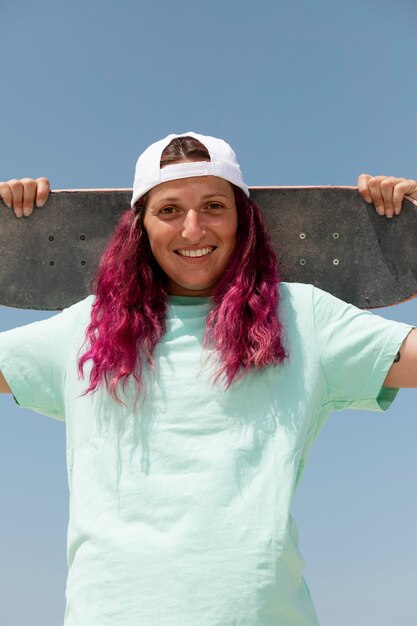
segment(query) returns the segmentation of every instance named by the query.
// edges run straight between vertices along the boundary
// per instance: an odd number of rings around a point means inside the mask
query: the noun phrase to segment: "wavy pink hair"
[[[238,223],[235,249],[229,262],[212,295],[213,307],[207,318],[205,344],[213,346],[219,355],[221,364],[215,380],[224,376],[228,386],[251,368],[259,368],[280,363],[287,356],[282,341],[282,327],[277,313],[279,276],[276,256],[260,211],[256,204],[246,197],[242,190],[234,187],[238,216]]]
[[[147,198],[142,198],[133,209],[127,210],[122,216],[119,224],[101,259],[96,279],[96,295],[84,344],[90,344],[87,350],[80,358],[78,364],[79,375],[84,379],[84,367],[88,360],[92,362],[89,385],[84,394],[94,391],[104,383],[108,391],[120,403],[116,385],[121,381],[123,392],[129,377],[135,378],[139,394],[144,391],[143,369],[146,364],[152,371],[155,365],[153,356],[156,345],[164,334],[168,295],[165,286],[165,276],[153,257],[143,222]],[[204,344],[218,355],[220,363],[215,379],[224,379],[227,387],[252,368],[260,368],[282,362],[286,356],[282,340],[282,327],[277,315],[279,277],[276,257],[259,209],[239,188],[234,187],[238,218],[235,248],[226,268],[214,289],[212,296],[213,306],[207,318]]]

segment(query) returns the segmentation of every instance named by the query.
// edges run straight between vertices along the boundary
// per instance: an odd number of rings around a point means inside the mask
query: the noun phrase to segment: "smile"
[[[183,249],[179,249],[175,251],[178,254],[182,256],[189,257],[200,257],[205,256],[211,253],[215,248],[214,246],[210,246],[204,248],[191,250]]]

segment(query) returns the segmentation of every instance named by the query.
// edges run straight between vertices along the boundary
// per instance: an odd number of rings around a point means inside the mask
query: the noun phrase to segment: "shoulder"
[[[315,288],[310,284],[281,282],[279,286],[279,317],[298,317],[306,314],[311,316],[311,311],[313,307],[314,291]]]
[[[372,317],[371,313],[363,311],[325,291],[310,284],[294,283],[281,283],[279,289],[279,304],[278,315],[286,329],[297,329],[304,334],[316,334],[320,328],[328,328],[337,320],[346,322],[353,319]]]
[[[61,332],[67,336],[72,338],[77,342],[84,337],[87,328],[91,320],[91,313],[95,300],[95,296],[91,295],[84,299],[64,309],[55,317],[52,326],[56,325],[57,328],[61,329]]]
[[[280,300],[285,302],[303,300],[311,298],[313,291],[315,288],[312,284],[299,283],[295,283],[281,282],[279,285],[279,292]]]
[[[80,322],[84,321],[88,321],[91,315],[92,308],[95,301],[95,295],[90,295],[84,299],[73,304],[68,307],[64,308],[58,315],[60,315],[68,320],[76,320]]]
[[[82,300],[78,301],[71,305],[70,305],[61,310],[63,311],[68,311],[79,312],[83,310],[91,309],[96,297],[95,295],[90,295],[88,296]]]
[[[353,305],[311,284],[295,283],[288,283],[282,282],[279,287],[280,301],[280,305],[286,308],[291,308],[296,309],[301,313],[306,312],[311,313],[316,317],[320,317],[323,315],[327,317],[334,314],[340,314],[344,311],[349,310],[353,313],[363,312]]]

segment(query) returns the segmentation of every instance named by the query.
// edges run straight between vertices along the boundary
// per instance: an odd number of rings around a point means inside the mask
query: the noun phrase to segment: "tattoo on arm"
[[[393,362],[396,363],[398,363],[399,362],[401,357],[400,352],[401,351],[398,351],[396,356]]]

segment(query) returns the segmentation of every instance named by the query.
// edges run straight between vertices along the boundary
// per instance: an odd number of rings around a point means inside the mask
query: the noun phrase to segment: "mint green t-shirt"
[[[77,357],[90,316],[92,296],[54,317],[0,334],[0,367],[19,405],[65,421],[67,432],[67,458],[70,501],[66,626],[317,626],[318,622],[303,576],[303,560],[297,549],[297,532],[290,514],[292,498],[311,446],[331,411],[346,408],[387,409],[398,391],[380,387],[410,327],[361,311],[309,285],[283,284],[280,288],[280,316],[283,322],[289,357],[283,365],[252,372],[226,390],[221,384],[212,385],[213,364],[202,345],[210,299],[172,297],[167,314],[166,333],[157,347],[155,376],[146,375],[147,394],[136,403],[133,382],[128,382],[125,407],[117,404],[104,389],[83,397],[86,383],[77,377]]]

